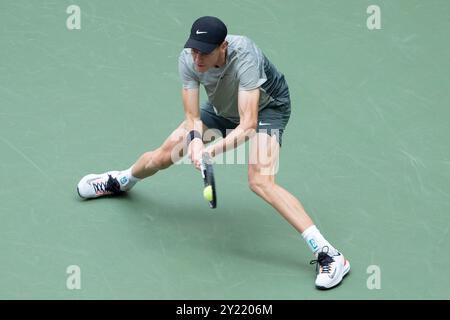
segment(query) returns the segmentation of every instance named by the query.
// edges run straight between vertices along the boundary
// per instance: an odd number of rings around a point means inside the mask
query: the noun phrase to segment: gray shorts
[[[275,105],[270,105],[259,111],[258,115],[257,132],[263,132],[275,137],[280,145],[282,144],[282,135],[290,117],[291,108],[290,107],[290,99],[286,99],[283,101],[277,101]],[[237,127],[239,123],[234,122],[229,119],[220,116],[215,113],[212,103],[206,102],[201,107],[201,119],[204,125],[210,129],[216,129],[220,131],[223,137],[225,137],[229,131]]]

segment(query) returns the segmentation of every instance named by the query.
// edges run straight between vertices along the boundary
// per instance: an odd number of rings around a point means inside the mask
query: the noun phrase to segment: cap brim
[[[193,48],[198,50],[203,53],[208,54],[212,52],[218,45],[199,41],[194,39],[189,38],[184,47],[185,48]]]

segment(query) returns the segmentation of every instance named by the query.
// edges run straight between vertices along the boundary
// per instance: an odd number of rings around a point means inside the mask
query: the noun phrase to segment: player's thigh
[[[276,136],[261,132],[254,135],[249,141],[248,177],[250,182],[260,179],[268,180],[273,182],[279,166],[279,154],[280,146],[277,140]]]

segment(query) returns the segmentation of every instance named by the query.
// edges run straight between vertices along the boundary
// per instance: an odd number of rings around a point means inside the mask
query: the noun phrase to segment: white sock
[[[323,249],[325,247],[328,247],[328,251],[331,255],[335,255],[338,251],[325,239],[315,225],[311,225],[313,226],[308,227],[302,234],[303,239],[305,240],[308,246],[311,250],[316,257]],[[327,249],[325,248],[324,251],[327,252]]]
[[[127,191],[131,189],[137,182],[141,180],[141,179],[134,177],[131,172],[132,172],[132,167],[129,168],[129,169],[119,172],[117,179],[119,182],[121,191]]]

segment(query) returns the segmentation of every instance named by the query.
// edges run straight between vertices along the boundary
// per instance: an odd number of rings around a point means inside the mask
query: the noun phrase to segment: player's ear
[[[223,41],[221,45],[220,46],[221,50],[226,50],[228,46],[228,42],[227,41]]]

